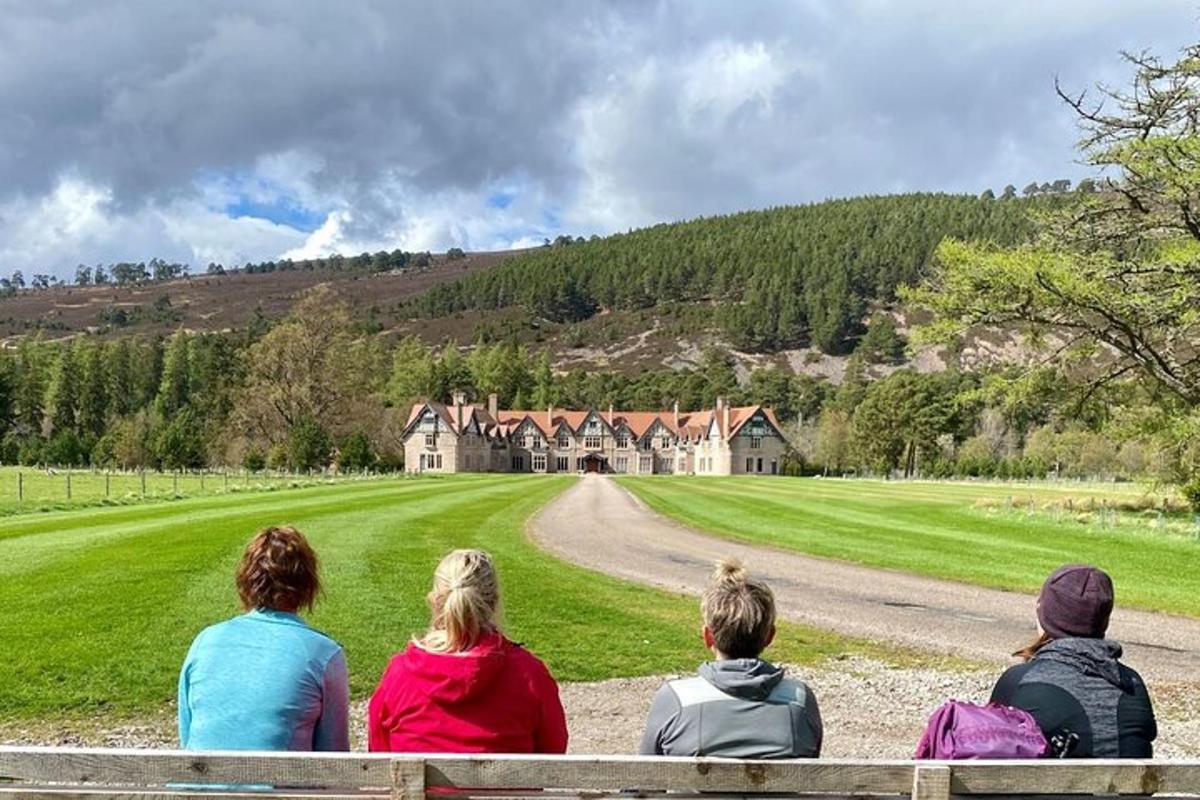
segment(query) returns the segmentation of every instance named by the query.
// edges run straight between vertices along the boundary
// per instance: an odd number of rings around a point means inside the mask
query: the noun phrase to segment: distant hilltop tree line
[[[1035,181],[1029,183],[1019,193],[1026,198],[1039,196],[1068,194],[1071,190],[1072,182],[1068,179],[1059,179],[1052,182],[1044,182],[1040,184]],[[1082,195],[1093,194],[1102,191],[1102,184],[1090,178],[1084,178],[1075,186],[1074,193]],[[1010,184],[1004,187],[999,196],[1003,200],[1012,200],[1018,198],[1018,191],[1014,185]],[[997,200],[997,196],[990,188],[983,191],[979,197],[983,200]]]
[[[1010,246],[1026,240],[1033,231],[1028,208],[1072,202],[1074,196],[1052,194],[1003,203],[963,195],[911,194],[830,201],[802,207],[784,207],[662,225],[588,241],[563,237],[561,242],[515,257],[498,266],[437,287],[399,308],[400,315],[438,317],[464,311],[522,307],[532,314],[555,322],[578,322],[605,310],[639,309],[674,302],[709,304],[727,337],[742,350],[768,352],[813,344],[828,353],[846,353],[861,334],[870,306],[892,302],[898,287],[918,281],[927,274],[937,244],[946,236]]]
[[[8,277],[0,277],[0,297],[12,296],[24,290],[41,290],[71,286],[119,286],[142,285],[191,277],[191,265],[153,258],[146,262],[120,262],[109,264],[77,265],[73,281],[65,281],[43,273],[33,274],[27,279],[22,270],[16,270]],[[207,266],[204,273],[213,276],[242,273],[251,274],[296,271],[368,272],[375,273],[409,269],[424,270],[433,267],[434,257],[431,252],[411,252],[397,249],[353,256],[331,255],[324,258],[296,260],[287,259],[247,262],[239,267],[228,267],[211,261]],[[448,262],[467,258],[462,248],[450,248],[444,257]]]

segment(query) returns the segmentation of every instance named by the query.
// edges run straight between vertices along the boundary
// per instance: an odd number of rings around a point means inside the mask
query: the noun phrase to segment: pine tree
[[[79,409],[79,427],[81,432],[96,437],[103,435],[107,423],[109,411],[109,400],[104,355],[99,345],[92,344],[85,347],[82,357],[82,370]]]
[[[69,431],[78,432],[81,386],[81,372],[75,345],[68,345],[60,348],[52,380],[48,390],[46,404],[48,410],[51,432],[55,434]]]
[[[181,410],[187,405],[189,397],[189,338],[180,330],[171,339],[164,353],[162,371],[154,407],[160,416],[167,418]]]

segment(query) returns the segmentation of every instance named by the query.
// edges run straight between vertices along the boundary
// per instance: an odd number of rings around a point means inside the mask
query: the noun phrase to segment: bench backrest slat
[[[21,789],[46,797],[177,797],[218,796],[214,785],[222,785],[223,797],[233,797],[235,790],[226,786],[251,784],[280,787],[273,796],[374,796],[413,800],[449,794],[537,795],[542,789],[576,796],[611,797],[630,792],[740,796],[773,794],[805,797],[910,796],[916,800],[948,800],[952,796],[1015,796],[1122,795],[1131,797],[1200,794],[1200,761],[1100,761],[929,762],[850,760],[751,761],[623,756],[556,756],[332,754],[152,751],[0,747],[0,799]],[[211,786],[203,795],[176,792],[179,784]]]

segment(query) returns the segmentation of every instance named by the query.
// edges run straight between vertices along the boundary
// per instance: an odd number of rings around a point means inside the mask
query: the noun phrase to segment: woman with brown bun
[[[203,630],[194,640],[180,673],[178,697],[180,745],[186,749],[337,751],[349,750],[347,664],[340,644],[309,626],[297,613],[311,608],[320,589],[317,557],[303,535],[292,527],[270,527],[259,532],[247,545],[236,574],[237,590],[246,613]]]
[[[1108,575],[1096,567],[1069,565],[1056,570],[1046,581],[1037,600],[1038,639],[1016,654],[1025,661],[1005,672],[993,690],[991,701],[1020,708],[1030,713],[1037,721],[1056,755],[1075,758],[1151,758],[1157,730],[1152,704],[1144,682],[1137,672],[1120,662],[1122,645],[1105,638],[1114,601],[1113,583]]]

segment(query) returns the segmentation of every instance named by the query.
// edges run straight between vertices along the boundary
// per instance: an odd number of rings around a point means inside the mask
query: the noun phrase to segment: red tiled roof
[[[635,438],[642,438],[658,421],[678,436],[696,439],[705,437],[715,417],[723,429],[724,417],[714,409],[690,412],[678,412],[677,423],[674,411],[636,411],[596,412],[598,417],[615,429],[623,425],[629,429]],[[527,418],[548,438],[553,437],[561,425],[566,425],[576,433],[592,412],[585,410],[550,409],[541,411],[513,410],[498,410],[496,420],[492,418],[485,408],[473,405],[463,405],[462,410],[464,427],[473,417],[485,431],[512,434]],[[733,437],[757,412],[762,411],[769,422],[776,428],[780,427],[772,410],[758,405],[729,407],[729,430],[723,432],[726,437]],[[405,427],[411,427],[424,407],[429,407],[453,430],[458,432],[455,407],[433,402],[423,402],[414,405]]]

